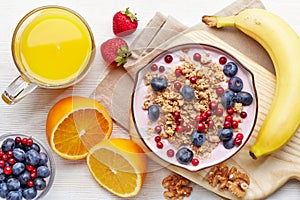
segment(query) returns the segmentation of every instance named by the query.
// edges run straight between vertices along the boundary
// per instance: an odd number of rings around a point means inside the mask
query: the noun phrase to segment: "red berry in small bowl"
[[[191,162],[193,166],[198,166],[199,165],[199,161],[198,158],[193,158]]]

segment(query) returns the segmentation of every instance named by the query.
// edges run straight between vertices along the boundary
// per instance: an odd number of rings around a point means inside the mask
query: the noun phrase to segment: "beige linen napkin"
[[[199,23],[194,26],[189,28],[171,16],[167,17],[158,12],[136,38],[130,46],[132,52],[132,56],[128,60],[124,68],[116,68],[112,69],[105,78],[101,81],[92,94],[91,97],[103,104],[108,110],[114,120],[115,123],[129,131],[130,107],[131,97],[134,85],[134,81],[135,73],[156,55],[160,52],[177,37],[182,34],[198,29],[202,29],[212,33],[252,59],[265,68],[274,73],[273,65],[266,51],[255,41],[233,27],[223,28],[223,30],[217,30],[206,27],[201,21],[202,14],[203,15],[212,13],[204,13],[199,15]],[[244,9],[249,8],[264,8],[263,4],[258,0],[238,0],[217,13],[216,14],[225,16],[235,14]]]

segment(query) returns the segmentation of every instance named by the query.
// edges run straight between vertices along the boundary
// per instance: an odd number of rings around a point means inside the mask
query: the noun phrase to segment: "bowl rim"
[[[52,186],[54,182],[56,172],[55,167],[55,161],[52,153],[49,147],[46,145],[39,139],[35,136],[25,133],[5,133],[0,135],[0,143],[2,146],[3,141],[8,138],[10,138],[14,139],[14,137],[20,136],[21,138],[23,137],[32,138],[34,142],[38,144],[43,151],[40,151],[47,153],[48,159],[48,165],[51,171],[51,173],[49,177],[47,177],[47,184],[45,189],[40,191],[41,192],[37,191],[37,196],[33,199],[35,200],[39,199],[47,195]]]
[[[227,51],[217,46],[212,45],[204,43],[185,43],[183,44],[175,45],[164,50],[154,55],[152,59],[143,66],[138,69],[135,75],[133,91],[131,97],[131,101],[132,119],[135,130],[146,148],[159,159],[164,162],[175,167],[181,168],[192,172],[196,172],[219,164],[228,160],[237,154],[246,144],[250,138],[254,130],[257,121],[258,111],[258,97],[254,78],[254,74],[237,58]],[[255,112],[254,117],[253,123],[249,132],[249,135],[243,143],[232,155],[222,160],[217,162],[213,162],[207,166],[199,167],[195,167],[195,169],[191,169],[182,165],[175,164],[170,162],[163,158],[153,151],[145,141],[140,132],[137,126],[135,114],[134,103],[134,99],[136,92],[137,85],[140,72],[144,70],[148,65],[161,56],[165,55],[169,52],[173,52],[182,49],[187,46],[191,47],[200,46],[206,48],[214,49],[218,51],[223,52],[227,55],[229,55],[233,60],[237,62],[239,66],[245,70],[249,74],[251,86],[254,94],[253,93],[255,104],[256,104],[254,112]]]

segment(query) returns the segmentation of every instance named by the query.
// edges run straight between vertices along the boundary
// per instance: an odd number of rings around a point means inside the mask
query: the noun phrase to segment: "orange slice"
[[[91,173],[95,179],[101,186],[109,191],[114,194],[120,197],[131,197],[136,196],[139,192],[145,179],[147,166],[147,159],[145,154],[141,148],[135,143],[133,141],[121,138],[114,138],[103,141],[90,150],[90,152],[87,158],[87,164],[89,169]]]
[[[60,156],[67,159],[74,160],[81,159],[87,156],[88,150],[104,139],[109,138],[111,134],[113,125],[111,117],[105,108],[98,102],[90,98],[75,96],[70,96],[59,101],[51,108],[48,114],[46,124],[46,133],[49,144],[53,151]]]

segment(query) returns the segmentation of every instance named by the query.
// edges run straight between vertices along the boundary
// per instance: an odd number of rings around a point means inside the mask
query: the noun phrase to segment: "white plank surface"
[[[0,134],[6,133],[21,132],[30,133],[46,143],[45,130],[45,122],[47,114],[52,105],[60,99],[70,95],[74,95],[89,96],[93,91],[106,72],[105,66],[99,53],[99,45],[107,39],[113,37],[111,26],[112,15],[117,11],[129,7],[138,14],[139,22],[139,30],[132,35],[124,38],[130,43],[133,39],[157,11],[159,11],[166,15],[171,15],[175,17],[184,24],[191,26],[199,22],[203,14],[212,14],[235,1],[233,0],[188,0],[184,1],[174,0],[154,0],[150,1],[142,0],[138,1],[134,0],[116,0],[112,1],[96,0],[38,0],[12,0],[6,1],[2,0],[0,3],[0,89],[1,93],[8,85],[12,80],[18,76],[18,72],[13,63],[11,53],[11,39],[14,28],[20,19],[29,11],[39,6],[50,5],[59,5],[68,7],[80,13],[87,21],[91,27],[94,34],[97,48],[97,54],[91,70],[85,79],[75,86],[70,88],[58,90],[52,90],[38,89],[19,103],[13,106],[9,106],[0,100]],[[94,181],[88,170],[84,160],[80,161],[68,161],[54,155],[56,163],[56,176],[54,185],[45,199],[119,199],[102,188]],[[163,193],[164,189],[161,186],[161,180],[170,173],[167,169],[162,169],[156,164],[150,161],[149,164],[149,172],[143,187],[139,195],[133,199],[163,199]],[[296,31],[300,36],[300,26],[299,15],[300,1],[296,0],[285,1],[279,0],[262,0],[268,10],[272,11],[288,21],[289,23]],[[300,183],[295,180],[291,180],[267,199],[299,199],[300,195]],[[188,199],[219,199],[221,198],[194,184],[194,190],[192,194]]]

